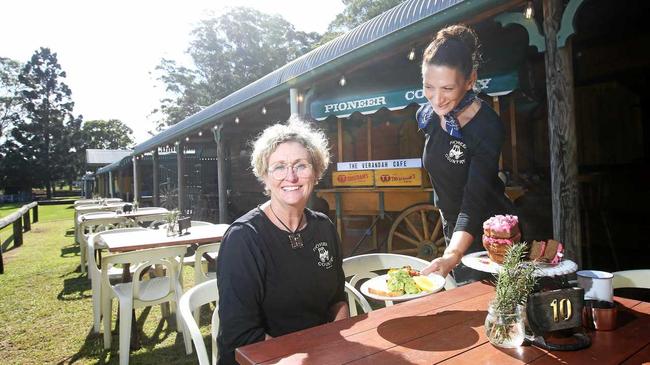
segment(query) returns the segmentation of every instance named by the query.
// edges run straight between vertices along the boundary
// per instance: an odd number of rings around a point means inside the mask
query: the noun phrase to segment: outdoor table
[[[103,234],[100,239],[100,247],[106,247],[110,253],[124,252],[136,250],[180,245],[201,244],[220,242],[228,227],[227,225],[206,225],[204,226],[193,226],[188,229],[186,234],[169,236],[168,237],[166,229],[152,229],[144,231],[126,232],[122,232]]]
[[[83,205],[88,205],[99,204],[103,201],[107,203],[123,202],[121,201],[124,201],[120,198],[108,198],[104,199],[83,199],[74,201],[74,205],[75,207]]]
[[[74,219],[75,237],[76,243],[79,243],[78,238],[78,220],[80,215],[88,213],[104,211],[115,211],[123,208],[126,203],[124,202],[115,202],[104,205],[98,204],[81,205],[73,207],[75,210]]]
[[[125,213],[117,213],[117,209],[121,209],[119,208],[115,209],[115,211],[111,210],[100,211],[89,213],[79,215],[77,224],[80,224],[82,222],[91,222],[94,220],[99,220],[121,218],[135,218],[147,216],[152,215],[164,214],[170,212],[165,208],[151,208],[141,209]]]
[[[432,364],[440,362],[454,364],[520,364],[524,363],[545,364],[635,364],[650,360],[650,303],[615,297],[619,305],[618,327],[612,332],[587,331],[593,342],[589,348],[571,352],[551,352],[532,346],[524,346],[513,349],[503,349],[491,345],[486,337],[484,326],[489,301],[494,297],[494,287],[486,283],[476,282],[465,286],[373,311],[367,314],[319,326],[238,348],[236,352],[236,359],[241,364],[347,364]]]

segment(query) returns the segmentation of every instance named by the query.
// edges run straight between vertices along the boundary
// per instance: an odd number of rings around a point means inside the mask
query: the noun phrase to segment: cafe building
[[[408,253],[429,259],[441,253],[442,246],[439,214],[432,202],[432,189],[420,161],[424,141],[415,121],[415,112],[426,100],[422,94],[420,69],[423,51],[437,30],[449,24],[464,23],[474,27],[481,41],[483,59],[477,84],[481,97],[499,113],[507,132],[500,163],[500,175],[507,185],[507,194],[521,212],[523,230],[529,239],[557,239],[565,243],[568,257],[580,264],[615,270],[630,266],[648,253],[641,227],[646,227],[648,132],[647,80],[650,60],[644,47],[650,34],[642,25],[650,7],[647,2],[590,0],[550,1],[407,1],[220,100],[135,147],[132,155],[97,171],[97,187],[103,196],[121,196],[158,206],[175,207],[198,220],[229,222],[263,201],[262,187],[249,170],[250,141],[268,125],[297,114],[318,124],[329,136],[333,162],[317,188],[310,206],[329,214],[343,239],[345,255],[375,251]]]

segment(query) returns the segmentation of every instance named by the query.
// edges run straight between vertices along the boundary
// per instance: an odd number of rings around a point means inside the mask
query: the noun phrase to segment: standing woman
[[[512,206],[504,193],[504,184],[498,177],[498,162],[505,135],[503,124],[494,110],[478,97],[473,90],[477,77],[479,41],[474,31],[463,25],[453,25],[440,30],[424,52],[422,71],[424,94],[429,102],[418,110],[416,117],[419,129],[425,134],[425,145],[423,155],[423,163],[433,184],[435,205],[440,209],[446,245],[444,255],[432,261],[423,273],[437,272],[444,276],[453,270],[454,276],[459,285],[482,277],[481,273],[459,265],[463,254],[482,250],[482,223],[492,215],[512,211]]]
[[[287,124],[276,124],[264,130],[254,143],[251,161],[253,173],[263,184],[269,200],[245,214],[234,222],[224,236],[217,259],[217,276],[219,296],[218,364],[235,364],[234,350],[238,347],[347,317],[349,313],[344,294],[344,278],[341,253],[336,229],[327,216],[307,209],[306,205],[315,185],[324,173],[329,162],[329,153],[325,136],[322,132],[311,129],[308,124],[292,117]]]

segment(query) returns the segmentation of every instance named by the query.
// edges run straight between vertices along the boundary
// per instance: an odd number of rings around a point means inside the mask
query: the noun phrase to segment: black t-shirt
[[[287,233],[275,226],[259,208],[255,208],[234,222],[224,236],[217,260],[217,278],[219,294],[219,327],[217,340],[219,364],[235,364],[234,351],[237,347],[264,340],[265,333],[275,337],[332,321],[330,310],[335,303],[345,300],[342,260],[337,233],[328,216],[306,209],[305,214],[307,221],[306,227],[300,231],[304,247],[292,250]]]
[[[429,175],[434,189],[434,202],[441,210],[446,220],[455,221],[455,231],[465,231],[476,237],[482,235],[482,223],[492,215],[501,214],[512,211],[511,203],[504,194],[504,184],[498,177],[498,162],[505,135],[503,124],[494,110],[481,100],[481,107],[475,116],[461,128],[462,139],[454,138],[441,128],[439,118],[428,103],[421,107],[416,115],[419,127],[425,134],[425,146],[423,154],[423,164]]]

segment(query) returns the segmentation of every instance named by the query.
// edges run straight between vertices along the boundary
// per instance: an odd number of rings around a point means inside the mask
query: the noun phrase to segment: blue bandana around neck
[[[463,97],[456,107],[455,107],[448,113],[443,116],[444,118],[447,133],[453,137],[457,138],[462,140],[461,127],[457,117],[459,113],[476,100],[479,99],[477,95],[474,91],[470,90]]]

